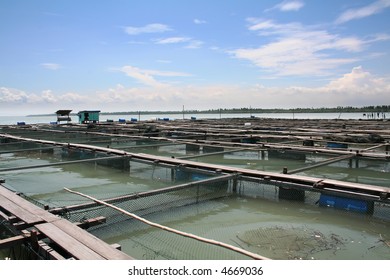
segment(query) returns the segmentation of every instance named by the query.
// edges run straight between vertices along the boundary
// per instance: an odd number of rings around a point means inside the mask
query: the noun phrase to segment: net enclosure
[[[140,128],[118,126],[114,134],[113,127],[99,126],[86,131],[82,125],[75,127],[59,126],[28,129],[3,127],[0,148],[0,174],[4,186],[17,192],[25,199],[51,213],[76,224],[83,224],[85,230],[109,244],[119,244],[122,251],[136,259],[250,259],[251,257],[234,250],[194,239],[152,226],[118,210],[126,211],[153,223],[203,238],[230,245],[241,250],[272,259],[390,259],[390,237],[389,160],[387,156],[387,144],[355,144],[345,148],[324,147],[324,141],[311,138],[313,143],[302,142],[300,138],[279,143],[276,134],[263,143],[253,135],[243,135],[224,130],[219,136],[213,135],[208,140],[197,138],[202,132],[185,130],[183,124],[181,132],[165,127],[159,127],[140,134]],[[3,236],[19,235],[19,231],[3,220]],[[82,193],[116,207],[116,209],[65,190],[65,188]],[[46,244],[56,248],[51,239],[45,238]],[[0,251],[9,256],[9,249]]]

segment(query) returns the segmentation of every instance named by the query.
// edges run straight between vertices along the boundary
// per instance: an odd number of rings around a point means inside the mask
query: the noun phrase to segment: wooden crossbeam
[[[0,250],[3,249],[9,248],[15,246],[16,246],[24,242],[27,238],[23,235],[19,235],[17,236],[11,237],[4,239],[0,240]]]
[[[35,226],[38,230],[57,244],[63,249],[73,256],[77,259],[90,260],[103,260],[104,258],[82,243],[76,238],[68,234],[65,234],[62,229],[58,228],[58,227],[51,223],[40,224]]]
[[[354,155],[343,155],[345,156],[341,156],[333,158],[323,161],[319,162],[319,163],[304,167],[292,170],[287,172],[287,174],[293,174],[308,170],[309,170],[327,165],[344,160],[353,158],[356,156]]]
[[[59,246],[77,259],[89,260],[110,259],[132,259],[130,256],[114,248],[93,235],[78,227],[66,220],[61,219],[50,223],[39,224],[35,226],[39,231],[53,241]]]
[[[111,156],[109,157],[101,157],[97,158],[85,159],[69,161],[56,162],[47,164],[41,164],[35,165],[23,166],[8,168],[0,169],[0,172],[5,172],[18,170],[33,169],[46,167],[59,166],[63,165],[76,164],[90,162],[97,162],[102,160],[106,160],[117,159],[122,158],[122,156]]]

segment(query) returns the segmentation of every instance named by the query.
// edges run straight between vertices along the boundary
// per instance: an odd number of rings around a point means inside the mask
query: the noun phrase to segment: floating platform
[[[340,211],[352,212],[383,221],[387,224],[390,220],[390,189],[388,184],[389,176],[390,122],[358,121],[291,120],[234,119],[230,120],[188,120],[113,122],[100,122],[92,127],[84,124],[0,126],[0,156],[33,155],[40,159],[27,164],[0,167],[0,175],[52,167],[61,168],[77,164],[96,170],[99,165],[126,174],[127,178],[132,175],[152,177],[157,189],[146,191],[142,189],[105,199],[144,215],[154,215],[175,207],[191,207],[203,201],[217,201],[225,197],[245,196],[268,199],[279,202],[310,204],[314,207],[323,206]],[[27,242],[39,250],[44,259],[135,259],[131,251],[120,252],[117,245],[108,244],[93,234],[109,231],[111,227],[132,224],[127,218],[117,218],[117,214],[91,202],[53,207],[43,205],[39,207],[31,203],[28,196],[18,194],[7,189],[8,179],[0,187],[0,220],[4,220],[17,234],[6,239],[0,240],[0,249]],[[332,176],[329,170],[343,169],[356,174],[366,160],[379,166],[382,178],[373,177],[372,182],[361,183]],[[256,165],[265,162],[276,165],[279,171],[256,170]],[[326,167],[323,177],[315,177],[308,174]],[[337,147],[328,145],[332,142],[337,134]],[[41,156],[47,159],[53,158],[53,162],[40,160]],[[376,140],[362,143],[363,138]],[[134,234],[139,234],[144,229],[140,227]],[[129,182],[123,180],[124,187]]]
[[[48,259],[67,259],[90,260],[102,260],[106,259],[118,260],[133,259],[133,258],[101,240],[69,221],[40,208],[24,199],[0,184],[0,213],[1,217],[12,224],[16,228],[20,230],[23,229],[23,235],[4,240],[0,240],[0,248],[11,246],[15,246],[15,243],[28,242],[39,251]],[[52,248],[60,248],[57,251]]]

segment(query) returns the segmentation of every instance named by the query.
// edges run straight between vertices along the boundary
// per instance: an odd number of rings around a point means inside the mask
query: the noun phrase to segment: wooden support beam
[[[4,239],[0,240],[0,250],[3,249],[5,249],[11,247],[16,246],[23,243],[27,238],[23,235],[19,235],[17,236],[11,237]]]
[[[345,156],[341,156],[337,157],[322,161],[318,163],[308,166],[300,168],[293,170],[288,171],[284,174],[293,174],[320,167],[344,160],[349,159],[351,159],[355,157],[355,155],[343,155]]]
[[[46,164],[23,166],[8,168],[0,169],[0,172],[5,172],[19,170],[31,169],[47,167],[58,166],[72,164],[76,164],[90,162],[95,162],[103,160],[118,159],[124,157],[122,156],[112,156],[108,157],[94,158],[89,159],[85,159],[70,161],[57,162]]]
[[[63,256],[56,251],[47,244],[41,240],[39,240],[38,243],[38,254],[44,258],[44,259],[51,260],[65,260],[64,256]]]
[[[20,149],[8,150],[0,151],[0,154],[13,153],[21,152],[32,151],[36,151],[49,150],[54,148],[56,146],[53,146],[49,147],[42,147],[32,148]]]
[[[235,152],[244,151],[249,149],[246,148],[242,148],[240,149],[236,149],[228,150],[217,152],[205,153],[201,154],[193,155],[178,157],[176,158],[181,159],[188,159],[201,157],[214,156],[214,155],[227,154]]]
[[[159,194],[166,193],[173,191],[187,188],[202,184],[208,184],[225,181],[236,178],[240,175],[236,174],[230,174],[228,175],[219,176],[207,179],[189,183],[177,185],[155,190],[143,192],[136,193],[108,199],[103,200],[104,202],[109,203],[113,203],[123,201],[136,199],[141,197],[145,197]],[[74,211],[78,210],[87,209],[96,205],[96,202],[91,202],[87,203],[51,209],[50,212],[54,214],[60,213],[62,211]]]
[[[91,227],[96,226],[101,224],[106,223],[106,217],[100,216],[99,217],[88,219],[82,222],[78,222],[74,223],[74,224],[83,229],[87,229]]]
[[[51,223],[46,223],[42,224],[36,225],[36,227],[39,231],[61,247],[77,259],[90,260],[101,260],[105,259],[100,255],[95,252],[90,248],[86,246],[78,240],[78,237],[74,237],[70,235],[63,232],[64,231]]]

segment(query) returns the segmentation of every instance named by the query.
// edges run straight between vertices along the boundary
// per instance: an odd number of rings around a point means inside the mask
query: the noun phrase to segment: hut
[[[99,118],[100,110],[86,110],[82,111],[79,111],[77,115],[78,115],[79,119],[79,123],[97,123],[99,122]]]
[[[58,110],[57,112],[56,110],[57,118],[57,122],[60,123],[61,121],[65,121],[69,122],[71,121],[70,114],[70,112],[73,110]]]

